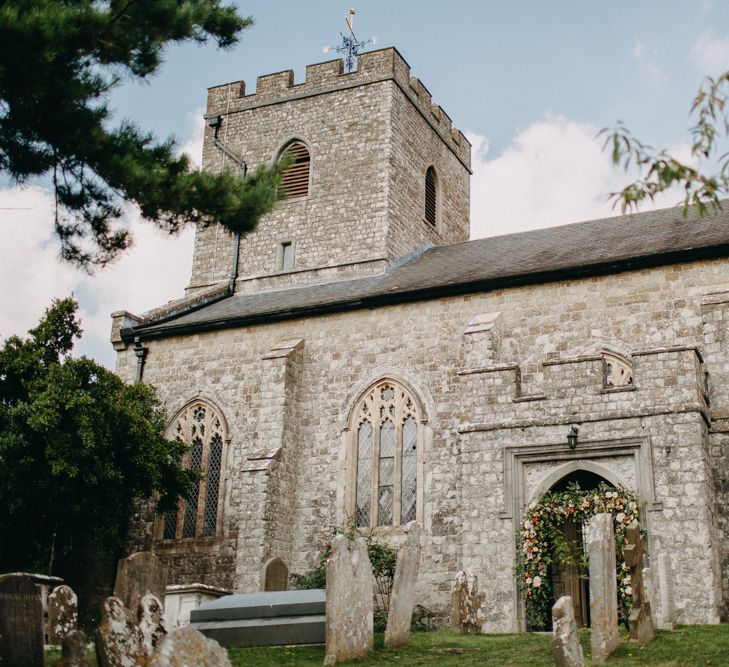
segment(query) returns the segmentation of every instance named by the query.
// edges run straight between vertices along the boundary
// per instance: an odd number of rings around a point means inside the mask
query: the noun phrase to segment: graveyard
[[[590,629],[579,627],[572,598],[562,594],[551,607],[551,632],[483,633],[481,623],[484,596],[472,571],[459,571],[452,584],[449,630],[438,624],[416,625],[415,593],[421,561],[422,532],[417,522],[409,522],[389,578],[384,632],[376,632],[374,620],[378,599],[371,541],[352,528],[335,534],[325,556],[325,588],[237,594],[207,591],[182,617],[180,600],[173,602],[179,586],[166,587],[167,569],[152,552],[138,552],[118,561],[113,596],[103,599],[101,623],[86,634],[78,626],[78,597],[67,584],[50,587],[48,579],[17,572],[0,576],[0,656],[9,667],[120,667],[129,666],[172,667],[182,664],[206,667],[286,665],[385,664],[412,665],[508,665],[574,667],[597,664],[624,665],[725,665],[729,654],[729,635],[725,625],[657,626],[657,602],[649,568],[644,568],[644,536],[635,518],[616,535],[615,518],[608,512],[597,512],[584,525],[590,600]],[[620,619],[618,581],[628,579],[632,583],[627,613]],[[618,575],[618,563],[625,563],[628,572]]]
[[[554,664],[551,655],[551,638],[544,634],[492,635],[459,635],[445,630],[429,633],[413,633],[409,647],[401,649],[384,649],[384,635],[375,635],[375,650],[371,657],[348,663],[360,667],[387,664],[404,666],[417,665],[471,666],[480,665],[500,666],[549,667]],[[729,635],[722,626],[680,626],[672,632],[658,631],[655,641],[650,644],[637,646],[626,641],[624,632],[614,655],[607,662],[593,663],[588,655],[590,642],[588,632],[581,633],[581,643],[586,655],[586,665],[605,664],[614,667],[623,667],[643,665],[659,665],[663,667],[716,666],[726,665],[726,656],[729,652]],[[233,667],[273,667],[281,665],[296,667],[320,667],[324,657],[324,647],[259,647],[243,649],[229,649],[228,654]],[[61,654],[57,650],[46,653],[45,667],[51,667]],[[89,666],[96,664],[90,652]]]

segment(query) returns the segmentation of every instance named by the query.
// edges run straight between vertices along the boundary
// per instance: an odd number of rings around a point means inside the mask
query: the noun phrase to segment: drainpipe
[[[137,360],[135,379],[135,383],[138,383],[142,381],[145,359],[149,349],[142,346],[139,337],[135,337],[134,341],[135,345],[133,349]]]
[[[218,140],[218,134],[222,121],[222,116],[216,116],[208,119],[208,125],[213,131],[212,143],[223,153],[237,164],[243,177],[245,177],[247,172],[247,166],[246,162]],[[235,232],[233,246],[230,279],[228,287],[229,294],[234,294],[239,270],[239,256],[241,236],[240,232]]]

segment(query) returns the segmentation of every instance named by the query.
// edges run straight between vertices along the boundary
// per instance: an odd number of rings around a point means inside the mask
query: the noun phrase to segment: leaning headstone
[[[607,659],[617,648],[618,642],[617,584],[615,540],[612,514],[601,513],[593,516],[586,526],[585,537],[589,562],[589,581],[591,632],[591,652],[593,660]]]
[[[40,591],[27,574],[0,575],[0,664],[4,667],[43,667],[43,611]]]
[[[655,576],[652,569],[649,567],[644,567],[642,571],[644,589],[645,589],[647,599],[650,605],[651,619],[655,629],[658,625],[656,612],[658,608],[657,597],[655,583]]]
[[[655,587],[656,596],[658,603],[656,612],[657,622],[657,626],[661,629],[673,630],[676,622],[676,617],[674,595],[674,576],[670,556],[669,554],[664,552],[658,555],[656,568],[657,584]]]
[[[450,624],[453,631],[465,634],[481,632],[481,609],[483,597],[478,591],[478,578],[470,569],[468,571],[459,571],[456,575],[451,595],[451,615]]]
[[[114,592],[114,596],[120,599],[127,609],[136,610],[143,596],[148,591],[156,595],[158,599],[164,603],[167,575],[167,570],[153,552],[144,552],[138,552],[118,561]]]
[[[71,632],[77,629],[78,613],[78,602],[77,597],[73,590],[67,585],[62,585],[55,588],[52,593],[48,596],[49,638],[49,644],[61,644],[63,639]]]
[[[387,648],[393,648],[406,645],[408,642],[414,606],[415,588],[417,580],[421,555],[421,528],[416,522],[409,522],[406,527],[406,539],[398,554],[390,597],[388,615],[384,643]]]
[[[556,667],[584,667],[584,658],[574,614],[573,602],[571,596],[561,596],[552,608],[553,630],[553,654]]]
[[[87,647],[88,643],[87,638],[83,631],[74,629],[65,635],[62,640],[62,649],[61,658],[55,665],[55,667],[90,667],[86,657]]]
[[[149,655],[152,655],[155,648],[163,636],[167,634],[167,627],[164,615],[164,610],[161,601],[153,594],[149,592],[143,596],[139,606],[137,615],[139,627],[142,633],[145,647]]]
[[[96,632],[96,651],[99,667],[131,667],[135,665],[145,665],[149,655],[145,647],[142,632],[132,620],[129,612],[117,597],[108,597],[102,604],[102,621]]]
[[[351,541],[345,535],[337,535],[332,541],[331,552],[326,564],[326,645],[325,666],[363,656],[372,651],[373,647],[373,575],[368,553],[366,539],[359,537]]]
[[[173,631],[162,638],[155,651],[149,663],[149,667],[232,667],[226,650],[214,640],[206,637],[196,629],[187,626]]]
[[[653,640],[655,633],[651,617],[651,612],[643,581],[643,567],[644,545],[638,521],[633,521],[626,529],[627,544],[623,546],[623,557],[629,569],[631,578],[631,607],[628,620],[630,641],[637,642],[648,642]]]

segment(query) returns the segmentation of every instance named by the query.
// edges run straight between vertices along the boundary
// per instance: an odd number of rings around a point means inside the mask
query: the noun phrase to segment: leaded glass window
[[[200,476],[180,502],[177,511],[167,512],[162,519],[162,539],[168,540],[181,539],[214,538],[218,531],[218,521],[223,479],[225,439],[226,435],[222,416],[209,404],[202,401],[195,401],[176,416],[168,430],[167,437],[188,443],[190,447],[182,465],[201,472]]]
[[[353,413],[353,464],[352,479],[354,483],[351,506],[356,526],[366,528],[404,524],[417,518],[419,416],[416,402],[405,388],[390,380],[382,380],[373,386],[359,401]]]

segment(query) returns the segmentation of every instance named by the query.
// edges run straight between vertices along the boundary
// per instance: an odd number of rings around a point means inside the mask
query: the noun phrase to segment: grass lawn
[[[473,666],[478,665],[499,666],[552,667],[554,663],[551,651],[551,634],[474,635],[464,636],[445,631],[429,633],[413,633],[409,648],[397,650],[385,650],[382,646],[382,635],[376,636],[375,651],[370,657],[349,663],[358,667],[374,665],[397,665],[403,667],[413,665]],[[729,666],[729,625],[718,626],[682,626],[671,632],[661,631],[654,642],[645,645],[633,644],[623,641],[614,655],[607,662],[591,663],[589,657],[589,632],[584,631],[581,636],[587,664],[604,664],[614,667],[645,665],[658,665],[666,667],[703,666]],[[275,648],[230,649],[229,654],[234,667],[302,666],[321,666],[324,658],[324,647],[310,648]]]
[[[507,666],[550,667],[554,665],[551,650],[551,634],[472,635],[464,636],[446,631],[428,633],[413,633],[410,647],[398,650],[386,650],[382,647],[383,635],[376,635],[374,652],[370,657],[348,663],[357,667],[366,667],[372,665],[396,665],[404,667],[414,665]],[[681,626],[672,632],[661,631],[654,642],[645,645],[633,644],[622,641],[617,651],[606,663],[591,663],[589,656],[589,632],[583,631],[581,637],[587,664],[603,664],[613,667],[652,665],[667,667],[711,667],[729,666],[729,625],[714,626]],[[256,667],[291,666],[295,667],[322,666],[325,648],[320,647],[270,647],[229,649],[231,663],[236,667]],[[49,667],[60,657],[58,652],[48,652],[44,664]],[[89,663],[97,665],[93,659]]]

